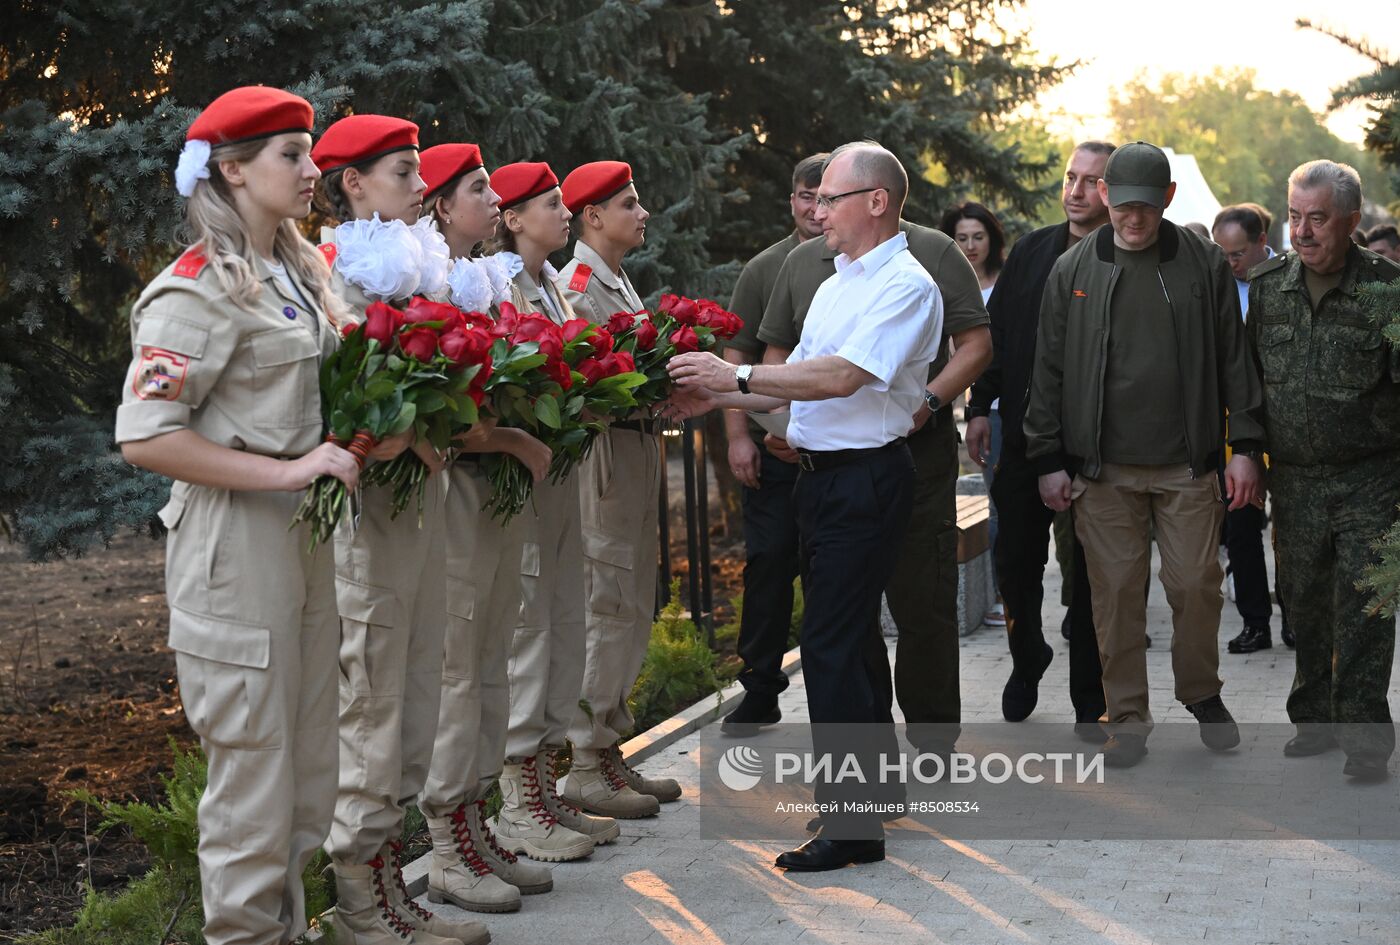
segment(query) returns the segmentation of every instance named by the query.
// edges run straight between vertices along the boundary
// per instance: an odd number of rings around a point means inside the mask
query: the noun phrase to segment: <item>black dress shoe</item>
[[[1283,752],[1286,757],[1307,757],[1322,754],[1337,748],[1338,744],[1334,736],[1326,731],[1305,730],[1301,731],[1286,743]]]
[[[1198,721],[1201,740],[1212,751],[1225,751],[1237,747],[1241,741],[1238,726],[1219,695],[1185,707]]]
[[[1038,702],[1038,684],[1044,673],[1054,658],[1054,651],[1048,644],[1044,644],[1041,662],[1033,678],[1021,674],[1020,670],[1014,667],[1003,690],[1002,699],[1003,716],[1008,722],[1019,722],[1025,720],[1034,710]]]
[[[796,850],[785,852],[777,857],[775,865],[780,868],[798,872],[835,870],[849,865],[882,861],[885,857],[884,839],[868,840],[831,840],[818,836],[808,841]]]
[[[1376,783],[1387,780],[1389,776],[1386,758],[1378,755],[1358,754],[1348,757],[1343,769],[1344,775],[1359,783]]]
[[[1062,620],[1060,630],[1062,638],[1066,641],[1071,641],[1071,623],[1070,616],[1067,612],[1065,616]]]
[[[1137,765],[1148,753],[1145,735],[1117,734],[1109,737],[1101,749],[1106,767],[1125,768]]]
[[[1227,651],[1233,654],[1245,654],[1272,648],[1271,632],[1268,624],[1252,625],[1247,624],[1241,633],[1227,643]]]
[[[750,737],[758,733],[761,727],[778,723],[782,716],[775,697],[757,695],[747,691],[739,705],[722,721],[721,734],[733,737]]]
[[[1284,620],[1281,627],[1281,640],[1286,647],[1295,648],[1296,642],[1294,634],[1292,630],[1289,626],[1286,620]]]

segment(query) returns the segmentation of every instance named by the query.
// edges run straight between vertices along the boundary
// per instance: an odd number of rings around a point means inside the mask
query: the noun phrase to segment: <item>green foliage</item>
[[[1356,586],[1372,593],[1371,612],[1393,618],[1400,609],[1400,522],[1396,522],[1375,544],[1380,560],[1366,569]],[[1359,293],[1362,304],[1382,331],[1389,344],[1395,346],[1400,345],[1400,283],[1371,283],[1362,288]]]
[[[722,685],[716,671],[716,657],[692,620],[685,616],[680,601],[680,581],[672,581],[671,598],[654,623],[643,666],[629,698],[629,704],[638,732],[647,729],[697,701],[712,694],[717,697]]]
[[[1009,35],[994,24],[1017,0],[919,0],[897,6],[881,0],[403,0],[302,0],[292,3],[153,4],[127,0],[13,0],[0,45],[0,365],[0,441],[11,446],[47,437],[40,451],[14,448],[0,453],[0,511],[34,558],[77,553],[126,526],[147,525],[164,498],[164,484],[114,459],[109,437],[129,352],[128,309],[142,285],[173,258],[180,204],[169,179],[187,126],[197,109],[236,84],[287,86],[314,102],[321,128],[348,111],[402,115],[420,123],[424,145],[463,140],[480,143],[491,165],[547,158],[558,172],[604,157],[629,161],[651,214],[645,246],[628,257],[629,275],[646,297],[674,287],[692,296],[726,298],[741,263],[788,229],[786,198],[792,164],[810,152],[869,135],[887,143],[914,171],[909,216],[927,223],[966,185],[1003,206],[1028,213],[1044,194],[1034,183],[1043,163],[987,136],[1063,71],[1033,62],[1024,35]],[[953,184],[937,186],[921,178],[925,157],[944,166]]]
[[[21,938],[18,945],[150,945],[157,942],[201,944],[203,919],[197,853],[198,837],[197,808],[207,782],[207,763],[199,748],[184,751],[171,739],[173,757],[172,774],[161,778],[166,800],[160,803],[105,801],[86,791],[75,791],[73,797],[97,809],[103,816],[99,831],[123,827],[148,848],[155,865],[147,874],[113,895],[90,889],[73,925]],[[319,850],[303,874],[307,916],[319,915],[333,904],[333,888],[327,855]]]
[[[1391,192],[1400,194],[1400,62],[1363,39],[1357,39],[1316,26],[1306,19],[1299,19],[1296,24],[1301,28],[1312,29],[1330,36],[1375,64],[1373,71],[1347,82],[1334,91],[1332,108],[1359,101],[1367,102],[1373,118],[1366,132],[1365,145],[1391,171]]]
[[[1396,198],[1375,156],[1335,137],[1300,97],[1293,92],[1269,92],[1256,88],[1253,70],[1218,70],[1204,76],[1164,75],[1154,86],[1141,76],[1110,95],[1110,111],[1122,141],[1142,139],[1195,157],[1204,177],[1223,205],[1254,201],[1271,210],[1277,222],[1285,216],[1287,179],[1294,167],[1322,156],[1354,165],[1361,174],[1368,196],[1384,205]]]

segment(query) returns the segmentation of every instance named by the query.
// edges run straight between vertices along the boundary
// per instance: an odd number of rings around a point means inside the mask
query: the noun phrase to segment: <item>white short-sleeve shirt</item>
[[[813,298],[798,344],[789,357],[789,364],[835,354],[876,377],[849,397],[792,403],[787,439],[792,446],[817,451],[879,447],[910,433],[913,415],[922,404],[929,365],[935,360],[942,329],[943,307],[939,290],[925,269],[909,251],[905,234],[899,233],[853,261],[843,253],[835,259],[836,273],[823,282]]]

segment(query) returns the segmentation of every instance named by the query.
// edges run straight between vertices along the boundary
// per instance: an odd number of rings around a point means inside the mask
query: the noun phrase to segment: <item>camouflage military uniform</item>
[[[1266,432],[1271,461],[1270,486],[1274,499],[1279,590],[1297,641],[1297,667],[1287,707],[1294,724],[1338,722],[1337,738],[1349,756],[1389,757],[1396,743],[1387,698],[1395,641],[1395,620],[1366,615],[1368,595],[1354,586],[1358,576],[1377,556],[1371,545],[1395,520],[1400,494],[1400,349],[1386,342],[1357,299],[1358,290],[1367,283],[1400,279],[1400,266],[1358,247],[1349,250],[1340,284],[1311,305],[1301,262],[1294,252],[1270,259],[1251,271],[1248,327],[1264,379]]]

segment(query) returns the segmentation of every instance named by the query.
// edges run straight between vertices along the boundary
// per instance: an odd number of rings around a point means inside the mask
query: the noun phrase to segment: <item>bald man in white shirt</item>
[[[838,251],[836,271],[816,292],[798,344],[785,365],[734,365],[705,352],[673,358],[671,372],[678,387],[672,403],[677,414],[693,415],[718,406],[767,410],[792,403],[787,440],[798,452],[801,471],[793,494],[802,537],[806,600],[801,636],[804,675],[816,754],[840,750],[832,726],[864,723],[873,726],[855,753],[868,778],[878,773],[867,766],[878,751],[896,751],[892,728],[879,725],[881,706],[876,694],[890,684],[871,676],[889,671],[884,660],[867,660],[870,632],[912,508],[914,465],[905,440],[923,400],[924,386],[941,337],[942,305],[937,286],[909,251],[898,221],[908,186],[906,171],[890,152],[868,141],[836,148],[824,170],[816,214],[829,248]],[[883,825],[878,813],[825,815],[817,837],[778,858],[777,866],[796,871],[826,870],[884,859]],[[874,800],[872,788],[817,784],[817,801]]]

